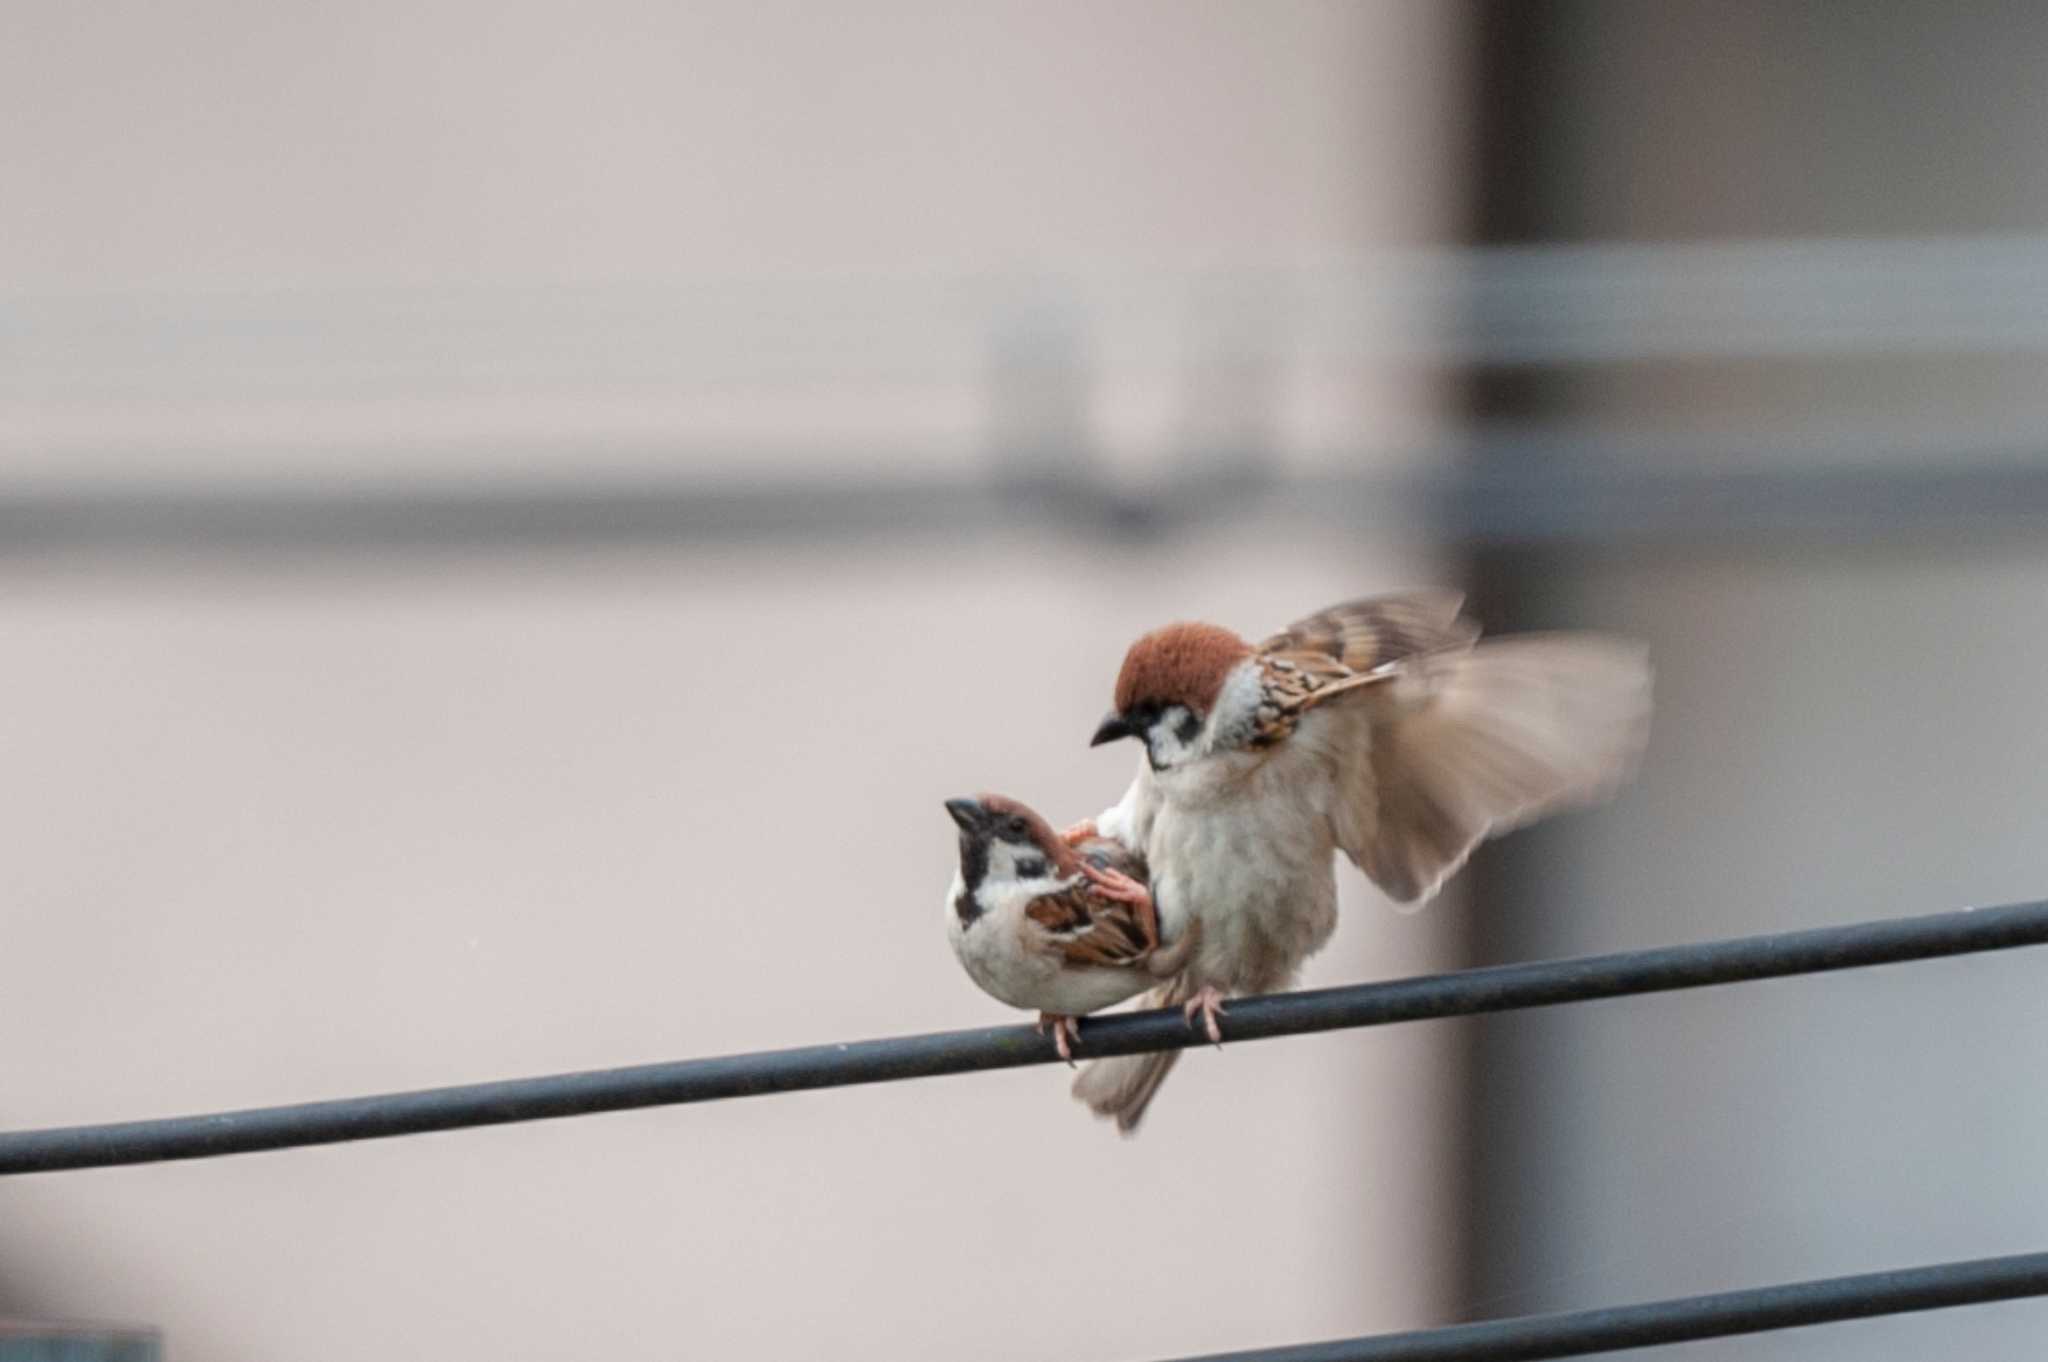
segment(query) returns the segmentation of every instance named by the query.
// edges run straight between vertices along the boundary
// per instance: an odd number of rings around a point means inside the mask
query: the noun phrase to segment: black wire
[[[0,1134],[0,1175],[187,1159],[664,1105],[1056,1062],[1052,1040],[1025,1026],[1006,1026],[590,1071],[213,1114]],[[2048,943],[2048,901],[1908,918],[1233,1000],[1222,1023],[1226,1039],[1238,1041],[1591,1000]],[[1085,1058],[1179,1048],[1201,1043],[1176,1009],[1085,1020],[1080,1051]]]
[[[2048,1295],[2048,1253],[2035,1253],[1817,1280],[1616,1307],[1498,1320],[1401,1333],[1186,1358],[1179,1362],[1527,1362],[1888,1315]]]

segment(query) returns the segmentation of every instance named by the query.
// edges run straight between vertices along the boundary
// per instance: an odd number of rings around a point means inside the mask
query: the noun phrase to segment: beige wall
[[[16,323],[0,327],[0,465],[19,480],[476,474],[505,478],[666,468],[681,449],[701,471],[729,476],[824,455],[944,469],[982,437],[994,354],[1047,326],[1079,333],[1106,462],[1140,469],[1244,347],[1274,353],[1264,390],[1282,455],[1341,457],[1415,405],[1415,380],[1336,359],[1288,311],[1326,295],[1360,247],[1440,237],[1450,216],[1448,157],[1460,137],[1455,25],[1428,3],[867,5],[488,5],[445,1],[329,7],[31,5],[0,48],[0,161],[28,191],[0,201],[0,290]],[[1279,306],[1279,321],[1249,326],[1246,311]]]
[[[1416,5],[693,7],[31,7],[0,51],[0,157],[37,190],[0,204],[0,278],[18,317],[0,387],[0,490],[74,481],[581,477],[635,466],[688,475],[852,470],[841,434],[893,467],[971,468],[990,441],[987,357],[1002,311],[933,279],[1086,276],[1116,292],[1143,267],[1300,265],[1442,228],[1452,38],[1434,6]],[[1251,514],[1157,542],[1100,532],[685,546],[662,552],[0,558],[5,985],[0,991],[0,1125],[19,1127],[144,1116],[983,1023],[1007,1016],[958,974],[938,920],[952,846],[940,799],[995,785],[1072,817],[1116,793],[1129,755],[1085,750],[1122,642],[1161,618],[1198,613],[1256,631],[1342,594],[1440,577],[1429,552]],[[1449,1276],[1448,1036],[1413,1028],[1244,1047],[1189,1060],[1140,1141],[1123,1144],[1066,1100],[1064,1074],[1040,1070],[197,1163],[0,1181],[0,1309],[160,1323],[181,1360],[373,1356],[1162,1356],[1411,1324],[1433,1317]],[[1186,378],[1146,385],[1117,356],[1179,354],[1167,341],[1085,342],[1100,458],[1142,470],[1189,411]],[[1456,913],[1397,917],[1351,882],[1346,929],[1311,974],[1323,982],[1432,967]],[[1351,370],[1304,403],[1326,443],[1429,407],[1395,377]],[[755,379],[701,378],[732,356],[679,298],[709,287],[737,317],[795,297]],[[650,296],[697,350],[638,371],[604,326]],[[864,318],[918,288],[943,315],[877,364]]]
[[[195,1110],[986,1023],[1010,1015],[972,989],[946,951],[939,917],[952,842],[941,799],[993,784],[1071,817],[1115,793],[1129,754],[1085,750],[1122,639],[1179,609],[1260,627],[1289,603],[1411,579],[1419,560],[1324,538],[1274,555],[1262,525],[1145,555],[1082,555],[1028,541],[846,559],[805,551],[281,573],[14,572],[0,616],[12,659],[4,816],[12,837],[6,1122],[24,1126]],[[1427,1313],[1444,1268],[1445,1170],[1443,1032],[1412,1030],[1243,1047],[1187,1062],[1141,1140],[1123,1143],[1066,1099],[1064,1073],[1042,1070],[175,1166],[15,1180],[0,1187],[5,1292],[13,1308],[159,1321],[182,1357],[355,1357],[366,1351],[670,1354],[676,1346],[767,1358],[833,1342],[844,1355],[1151,1355],[1398,1325]],[[1437,962],[1440,919],[1399,917],[1361,893],[1317,980],[1409,972]]]

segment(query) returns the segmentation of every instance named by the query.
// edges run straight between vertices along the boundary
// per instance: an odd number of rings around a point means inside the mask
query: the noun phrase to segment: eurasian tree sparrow
[[[1146,758],[1121,802],[1075,833],[1105,835],[1144,855],[1165,937],[1179,941],[1192,923],[1202,929],[1188,967],[1162,1001],[1179,1001],[1217,1042],[1223,996],[1284,988],[1335,929],[1334,851],[1341,850],[1396,902],[1420,906],[1488,835],[1608,794],[1630,774],[1646,738],[1651,678],[1644,648],[1595,634],[1534,634],[1481,643],[1457,593],[1441,591],[1363,599],[1321,611],[1254,646],[1223,627],[1182,622],[1145,634],[1130,647],[1117,680],[1114,707],[1093,736],[1096,744],[1127,737],[1143,742]],[[1097,1060],[1076,1081],[1074,1095],[1127,1132],[1134,1128],[1178,1052]]]
[[[1143,882],[1143,858],[1117,841],[1095,837],[1070,846],[1033,810],[1004,796],[986,795],[948,800],[945,807],[959,828],[959,867],[948,892],[945,915],[951,945],[970,977],[989,994],[1016,1007],[1039,1010],[1039,1029],[1051,1028],[1060,1057],[1069,1061],[1079,1037],[1077,1016],[1123,1001],[1179,971],[1188,958],[1189,937],[1162,950],[1157,915]]]

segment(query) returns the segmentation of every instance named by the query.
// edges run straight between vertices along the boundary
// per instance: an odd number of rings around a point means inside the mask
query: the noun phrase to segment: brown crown
[[[1078,873],[1080,868],[1076,853],[1035,810],[1017,800],[997,794],[983,793],[975,796],[979,803],[994,816],[1013,815],[1024,819],[1031,836],[1062,876]]]
[[[1141,703],[1180,704],[1205,715],[1212,707],[1227,676],[1235,666],[1252,652],[1250,645],[1230,631],[1210,624],[1185,622],[1166,625],[1139,638],[1128,651],[1117,680],[1114,701],[1117,710],[1125,713]]]

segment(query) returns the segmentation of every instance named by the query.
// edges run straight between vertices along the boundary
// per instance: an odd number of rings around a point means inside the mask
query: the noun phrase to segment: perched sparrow
[[[1336,925],[1333,853],[1340,849],[1395,901],[1419,905],[1462,865],[1480,840],[1558,809],[1602,798],[1629,775],[1647,735],[1650,682],[1646,651],[1631,643],[1589,634],[1535,634],[1481,643],[1455,592],[1422,592],[1350,602],[1309,617],[1255,646],[1219,626],[1182,622],[1148,633],[1130,647],[1117,680],[1114,707],[1094,735],[1095,744],[1129,736],[1145,744],[1146,758],[1122,801],[1075,834],[1098,831],[1145,856],[1164,934],[1177,941],[1193,922],[1201,939],[1169,994],[1218,1041],[1223,996],[1285,988]],[[1127,1132],[1135,1126],[1178,1052],[1098,1060],[1075,1083],[1075,1095]]]
[[[951,945],[972,979],[989,994],[1016,1007],[1040,1010],[1039,1029],[1051,1027],[1060,1056],[1072,1063],[1071,1045],[1079,1038],[1077,1016],[1129,999],[1185,965],[1191,937],[1162,950],[1157,915],[1143,882],[1143,858],[1118,842],[1096,837],[1071,846],[1029,807],[998,795],[948,800],[945,807],[959,828],[960,866],[947,896],[946,918]]]

